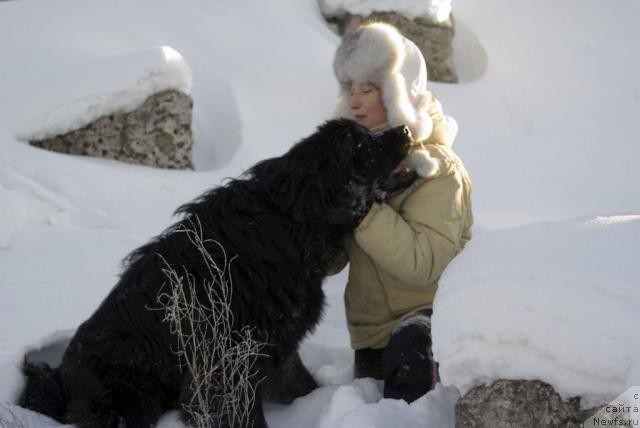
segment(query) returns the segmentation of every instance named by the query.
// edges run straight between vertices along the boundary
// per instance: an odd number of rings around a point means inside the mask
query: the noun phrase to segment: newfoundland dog
[[[335,120],[324,123],[316,132],[295,145],[284,155],[259,162],[243,175],[207,192],[177,210],[181,219],[145,245],[128,254],[119,281],[91,317],[80,325],[66,350],[59,368],[24,360],[23,371],[27,382],[18,404],[82,428],[111,427],[152,427],[167,409],[180,409],[186,422],[194,425],[266,427],[261,400],[289,402],[318,386],[299,360],[297,346],[320,320],[324,299],[321,284],[345,237],[352,232],[374,201],[381,201],[411,186],[417,174],[401,167],[412,140],[405,126],[374,134],[351,120]],[[203,303],[200,309],[187,314],[182,307],[170,312],[167,301],[178,294]],[[231,329],[218,329],[219,318],[225,319]],[[195,378],[193,367],[206,369]],[[226,364],[202,356],[206,355],[226,360]],[[227,277],[229,294],[215,288],[223,289]],[[216,352],[218,346],[227,346],[224,353]],[[234,365],[242,359],[244,371]],[[188,317],[192,323],[178,323]]]

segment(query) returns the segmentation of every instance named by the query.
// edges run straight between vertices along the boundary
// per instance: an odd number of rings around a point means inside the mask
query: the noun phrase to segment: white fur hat
[[[350,107],[351,91],[350,85],[353,82],[374,84],[380,91],[387,114],[388,125],[395,126],[406,125],[411,131],[414,138],[418,141],[425,140],[432,132],[432,123],[428,111],[430,97],[427,94],[427,71],[424,57],[414,43],[401,35],[395,27],[384,23],[372,23],[361,26],[352,33],[345,36],[335,55],[334,64],[334,72],[340,84],[340,92],[333,108],[332,118],[343,117],[353,119],[353,114]]]

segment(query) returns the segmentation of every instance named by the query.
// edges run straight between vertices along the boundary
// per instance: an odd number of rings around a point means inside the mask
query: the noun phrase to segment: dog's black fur
[[[92,316],[79,327],[66,350],[60,367],[54,368],[25,361],[23,371],[28,381],[18,404],[80,427],[150,427],[167,409],[180,408],[190,399],[189,374],[180,370],[175,340],[161,310],[149,310],[158,307],[158,296],[166,280],[161,255],[171,267],[187,269],[200,287],[209,277],[209,271],[186,234],[175,232],[196,220],[200,223],[203,237],[221,243],[207,248],[218,264],[224,265],[225,257],[234,259],[229,265],[233,288],[231,305],[236,329],[252,327],[258,341],[267,341],[256,366],[258,372],[254,379],[265,379],[257,389],[256,404],[265,397],[288,402],[318,386],[299,360],[296,347],[320,320],[324,299],[321,283],[343,240],[359,222],[373,202],[405,189],[415,180],[415,173],[400,172],[395,168],[407,154],[410,138],[405,127],[396,128],[381,134],[371,134],[363,127],[347,119],[326,122],[316,133],[296,144],[283,156],[261,161],[242,176],[210,191],[178,209],[183,218],[147,244],[132,252],[125,260],[123,272],[117,284]],[[253,406],[251,427],[266,427],[261,404]]]

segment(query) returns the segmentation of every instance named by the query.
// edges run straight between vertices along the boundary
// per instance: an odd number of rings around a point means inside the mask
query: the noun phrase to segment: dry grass
[[[249,416],[255,403],[255,389],[260,380],[256,378],[255,364],[264,345],[253,339],[252,330],[246,327],[239,331],[233,329],[234,317],[231,306],[233,288],[230,273],[231,263],[219,242],[203,238],[200,222],[197,218],[189,227],[180,227],[173,233],[184,233],[196,249],[207,267],[209,279],[198,285],[193,275],[183,266],[172,266],[163,258],[165,266],[163,271],[168,280],[157,300],[164,312],[164,320],[170,324],[171,331],[177,338],[179,348],[174,350],[180,359],[182,369],[188,372],[191,379],[191,400],[183,407],[192,423],[201,428],[221,426],[246,427],[250,421]],[[224,255],[224,265],[218,266],[207,248],[217,247]]]

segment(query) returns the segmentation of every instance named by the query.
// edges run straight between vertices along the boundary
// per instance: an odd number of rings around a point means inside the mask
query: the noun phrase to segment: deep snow
[[[302,357],[323,387],[288,406],[268,405],[267,419],[273,427],[440,427],[453,425],[453,406],[460,391],[501,376],[544,377],[566,395],[582,393],[597,401],[621,392],[620,388],[638,382],[640,346],[632,334],[637,321],[638,287],[637,249],[640,182],[635,165],[640,156],[635,127],[640,103],[640,30],[635,23],[640,7],[636,0],[564,2],[532,0],[459,0],[453,4],[456,15],[456,61],[462,84],[429,84],[461,128],[454,146],[472,175],[476,238],[446,271],[436,300],[434,323],[435,348],[445,384],[411,405],[381,399],[380,384],[371,380],[352,381],[352,364],[341,299],[346,273],[330,278],[325,286],[329,304],[322,324],[301,348]],[[254,0],[240,7],[230,2],[148,0],[128,1],[28,0],[0,2],[0,327],[0,401],[13,401],[22,381],[17,368],[24,350],[67,335],[92,312],[116,280],[122,257],[170,224],[172,210],[228,176],[234,176],[264,157],[278,155],[324,120],[338,90],[331,71],[332,55],[340,39],[324,23],[315,1]],[[155,71],[170,70],[160,81],[188,87],[187,65],[192,72],[196,171],[170,171],[42,151],[28,146],[20,138],[81,121],[106,106],[130,107]],[[9,405],[10,409],[34,427],[59,425]],[[184,60],[167,61],[163,45],[180,54]],[[175,414],[169,413],[161,426],[176,426]],[[600,344],[596,352],[582,352]],[[574,370],[567,372],[565,357]]]

